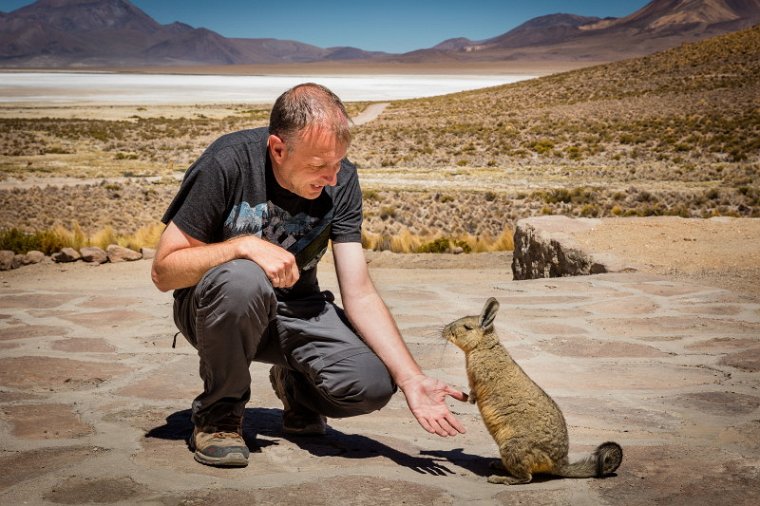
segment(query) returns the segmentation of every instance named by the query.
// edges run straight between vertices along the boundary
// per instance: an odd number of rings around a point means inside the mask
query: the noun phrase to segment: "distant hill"
[[[110,66],[262,64],[331,61],[437,62],[529,60],[598,60],[607,61],[642,55],[718,34],[734,31],[760,23],[760,0],[654,0],[641,9],[623,18],[584,17],[571,14],[552,14],[532,19],[508,32],[482,41],[473,41],[462,37],[449,39],[431,48],[421,49],[400,55],[366,51],[352,47],[323,48],[295,41],[266,38],[227,38],[206,28],[195,28],[183,23],[160,24],[127,0],[39,0],[32,4],[9,13],[0,13],[0,66],[41,68]]]
[[[649,54],[681,44],[747,28],[760,23],[760,0],[654,0],[639,10],[623,18],[595,18],[564,14],[555,14],[534,18],[506,33],[486,40],[474,41],[464,38],[449,39],[428,50],[417,51],[412,55],[402,55],[399,60],[432,58],[430,59],[496,60],[543,59],[608,61]]]
[[[747,207],[760,206],[760,107],[760,25],[751,28],[718,36],[641,57],[578,69],[507,85],[396,103],[368,127],[357,129],[352,146],[352,160],[362,167],[397,166],[408,173],[443,166],[490,168],[500,177],[520,180],[544,173],[548,182],[555,185],[563,178],[567,186],[592,183],[602,188],[615,180],[624,187],[669,180],[669,188],[678,188],[681,182],[694,183],[701,194],[701,184],[708,182],[734,194]],[[646,195],[640,195],[642,205],[649,202]]]
[[[294,41],[271,39],[253,39],[227,38],[204,28],[196,28],[180,23],[161,25],[127,0],[39,0],[33,4],[0,16],[0,66],[45,67],[76,67],[99,66],[283,63],[352,58],[371,58],[379,54],[353,48],[322,48]]]

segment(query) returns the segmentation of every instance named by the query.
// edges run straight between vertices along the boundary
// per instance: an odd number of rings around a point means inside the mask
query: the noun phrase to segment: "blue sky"
[[[293,39],[321,47],[352,46],[363,49],[399,53],[433,46],[447,38],[460,37],[479,40],[497,36],[532,18],[546,14],[563,13],[603,17],[622,17],[635,11],[647,4],[649,0],[577,0],[572,2],[556,0],[481,0],[474,2],[459,0],[376,0],[369,2],[358,0],[287,0],[283,2],[261,2],[254,0],[131,0],[134,4],[162,24],[180,21],[195,27],[205,27],[228,37]],[[27,0],[0,0],[0,11],[8,12],[34,2]]]

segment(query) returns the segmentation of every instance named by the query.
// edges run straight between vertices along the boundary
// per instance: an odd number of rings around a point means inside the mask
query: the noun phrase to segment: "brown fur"
[[[530,482],[534,474],[543,473],[566,477],[601,477],[614,472],[622,460],[622,448],[612,441],[600,445],[592,455],[570,465],[568,459],[569,440],[565,420],[558,406],[522,369],[512,358],[500,342],[492,324],[500,304],[493,298],[489,298],[480,316],[467,316],[451,323],[443,330],[443,336],[465,352],[467,373],[470,387],[470,403],[476,401],[486,427],[498,446],[501,457],[499,467],[503,467],[511,476],[493,475],[487,479],[492,483],[515,484]]]

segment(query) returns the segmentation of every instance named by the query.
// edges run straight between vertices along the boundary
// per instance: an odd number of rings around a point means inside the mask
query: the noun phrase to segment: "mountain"
[[[299,42],[273,39],[255,39],[227,38],[213,31],[180,23],[161,25],[127,0],[39,0],[33,4],[0,16],[0,66],[41,67],[71,67],[149,65],[247,64],[318,61],[323,59],[372,58],[383,53],[372,53],[353,48],[339,48],[325,49]]]
[[[579,16],[570,14],[552,14],[531,19],[512,30],[500,36],[483,41],[480,45],[508,48],[541,45],[549,45],[563,42],[582,33],[582,27],[600,21],[600,18]]]
[[[760,0],[654,0],[634,13],[621,18],[584,17],[571,14],[553,14],[532,19],[501,35],[480,41],[460,37],[448,39],[431,48],[417,50],[400,55],[366,51],[352,47],[323,48],[295,41],[266,38],[227,38],[206,28],[195,28],[183,23],[160,24],[127,0],[40,0],[10,13],[0,13],[0,67],[54,68],[59,67],[260,64],[329,61],[440,62],[528,60],[598,60],[609,61],[647,54],[718,34],[734,31],[760,23]]]
[[[613,29],[617,28],[637,30],[644,33],[661,35],[671,33],[678,33],[686,30],[697,33],[707,33],[715,31],[735,31],[752,25],[758,22],[760,17],[760,1],[756,0],[661,0],[652,2],[629,16],[597,25],[589,25],[586,29],[591,30],[602,28]]]
[[[750,27],[760,22],[760,0],[654,0],[634,13],[621,18],[595,18],[564,14],[553,14],[532,19],[510,31],[496,37],[480,41],[459,38],[449,39],[428,50],[400,56],[399,60],[440,59],[445,52],[445,57],[466,60],[555,59],[568,60],[615,60],[648,54],[705,38]]]

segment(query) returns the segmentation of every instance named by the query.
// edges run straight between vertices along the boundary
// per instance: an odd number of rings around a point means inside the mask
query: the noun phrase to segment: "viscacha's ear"
[[[499,308],[499,303],[495,298],[491,297],[486,302],[480,316],[480,327],[485,330],[492,326]]]

